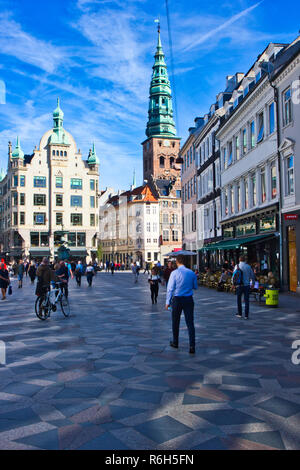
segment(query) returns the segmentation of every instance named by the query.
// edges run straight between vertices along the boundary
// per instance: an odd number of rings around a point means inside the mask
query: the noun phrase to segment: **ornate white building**
[[[62,127],[64,114],[60,108],[58,99],[57,107],[53,113],[53,128],[45,133],[31,155],[24,155],[18,138],[14,152],[9,142],[7,175],[0,175],[0,252],[8,259],[25,257],[38,258],[44,256],[55,257],[63,235],[72,258],[85,258],[90,259],[96,256],[96,245],[98,226],[98,203],[99,163],[94,146],[90,151],[88,158],[84,161],[72,135]]]

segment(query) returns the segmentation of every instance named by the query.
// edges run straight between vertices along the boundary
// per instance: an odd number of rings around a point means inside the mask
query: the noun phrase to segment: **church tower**
[[[153,66],[153,70],[150,88],[148,119],[146,130],[147,139],[142,143],[143,147],[143,168],[144,180],[154,179],[173,179],[178,176],[180,168],[175,162],[178,157],[180,146],[180,138],[176,136],[176,129],[174,120],[170,82],[168,77],[167,68],[161,42],[160,33],[160,26],[158,26],[158,40],[156,52],[154,56],[155,61]]]

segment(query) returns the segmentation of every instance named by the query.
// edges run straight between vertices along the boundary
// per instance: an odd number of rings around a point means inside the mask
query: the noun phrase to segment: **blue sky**
[[[61,106],[65,115],[64,126],[74,137],[85,159],[94,140],[100,161],[100,187],[128,188],[135,168],[138,184],[142,184],[142,148],[140,144],[145,138],[145,128],[147,120],[148,95],[157,37],[154,19],[160,14],[163,46],[171,76],[165,5],[163,0],[93,0],[0,0],[0,79],[6,84],[6,104],[0,104],[0,168],[7,166],[7,143],[10,139],[14,145],[18,134],[25,153],[31,153],[43,134],[52,126],[52,112],[56,106],[56,97],[60,96]],[[226,75],[247,71],[268,42],[290,42],[298,35],[300,6],[296,0],[264,0],[260,2],[249,0],[222,1],[218,0],[169,0],[172,30],[176,88],[178,135],[185,139],[195,117],[205,114],[218,93],[224,89]]]

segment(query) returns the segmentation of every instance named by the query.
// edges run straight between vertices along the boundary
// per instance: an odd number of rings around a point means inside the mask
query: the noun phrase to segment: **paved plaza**
[[[180,336],[180,347],[177,351],[169,347],[170,333],[170,312],[164,311],[165,287],[161,287],[157,305],[152,305],[146,275],[139,275],[139,283],[135,286],[131,273],[118,273],[114,274],[99,273],[92,288],[87,287],[85,277],[80,289],[71,281],[70,294],[71,316],[65,319],[58,309],[45,323],[36,318],[34,311],[34,288],[26,278],[23,290],[16,288],[17,281],[13,281],[13,296],[0,304],[0,339],[6,343],[6,366],[0,365],[0,449],[300,449],[300,366],[292,363],[292,342],[300,338],[300,306],[297,299],[281,308],[271,310],[252,301],[249,322],[234,317],[236,296],[200,287],[195,296],[196,340],[196,356],[188,354],[188,338],[185,323],[182,317]]]

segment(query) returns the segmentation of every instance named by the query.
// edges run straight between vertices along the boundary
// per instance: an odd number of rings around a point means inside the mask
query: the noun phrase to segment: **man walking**
[[[137,283],[138,281],[138,269],[137,264],[135,261],[132,266],[132,271],[134,278],[134,283]]]
[[[251,279],[255,283],[255,276],[253,271],[250,265],[246,263],[245,257],[241,255],[239,259],[240,263],[237,266],[233,274],[232,279],[233,284],[236,286],[237,296],[237,301],[238,313],[235,315],[239,318],[242,318],[242,294],[244,294],[245,306],[245,319],[248,320],[249,318],[249,304],[250,282]]]
[[[83,266],[81,262],[82,261],[78,261],[75,271],[75,276],[78,287],[82,286],[81,285],[81,278],[83,274]]]
[[[197,278],[194,272],[184,266],[184,256],[178,254],[176,261],[177,269],[171,272],[168,284],[166,302],[166,309],[168,310],[172,300],[172,319],[173,341],[170,342],[170,346],[174,348],[178,348],[180,318],[183,309],[184,313],[185,319],[189,334],[190,350],[189,349],[190,354],[195,354],[195,337],[194,316],[194,312],[193,289],[197,289]]]

